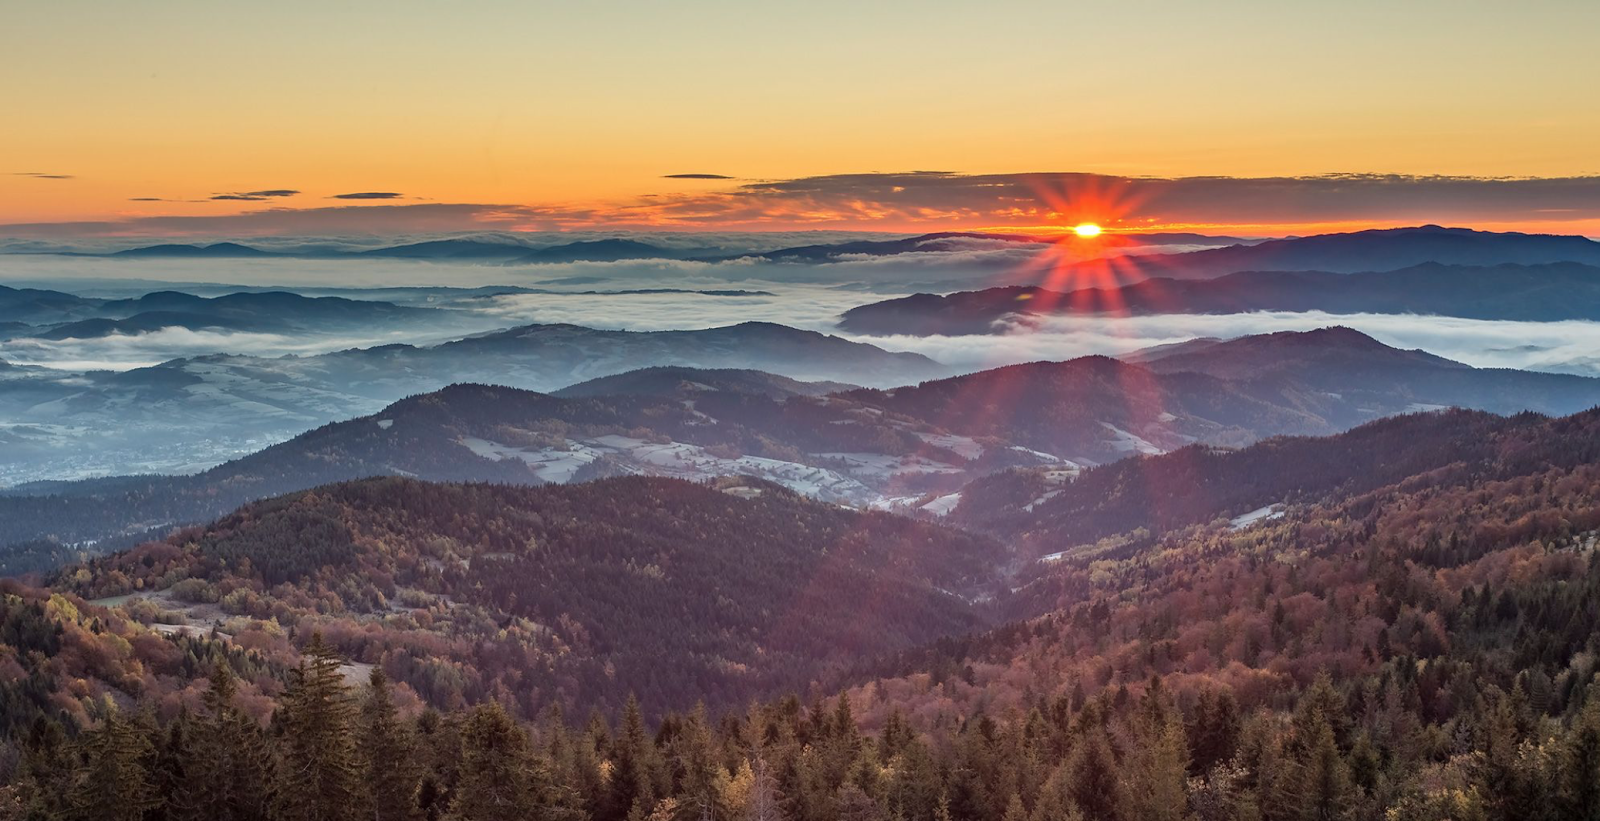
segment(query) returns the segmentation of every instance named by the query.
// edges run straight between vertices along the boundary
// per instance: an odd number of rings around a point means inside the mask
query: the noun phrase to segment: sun
[[[1088,238],[1096,237],[1101,234],[1102,230],[1100,226],[1094,223],[1085,222],[1077,225],[1073,230],[1079,237]]]

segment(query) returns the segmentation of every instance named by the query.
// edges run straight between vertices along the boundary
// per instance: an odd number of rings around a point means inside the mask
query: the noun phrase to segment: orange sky
[[[1587,103],[1600,70],[1600,4],[1562,0],[1531,2],[1290,3],[1240,2],[743,3],[713,2],[573,4],[388,2],[229,4],[168,0],[139,4],[63,0],[9,7],[0,31],[0,93],[9,113],[0,134],[0,223],[112,222],[150,217],[249,214],[266,208],[438,204],[533,207],[567,215],[557,226],[646,224],[663,201],[679,213],[671,227],[907,229],[1037,224],[1038,203],[968,213],[885,209],[881,201],[835,196],[809,212],[791,197],[765,218],[684,220],[694,202],[714,203],[744,182],[928,169],[980,175],[1060,171],[1151,177],[1277,177],[1349,172],[1431,175],[1571,177],[1600,174],[1600,107]],[[1381,210],[1319,223],[1266,208],[1217,220],[1186,212],[1180,221],[1211,232],[1270,233],[1329,225],[1392,224],[1396,217]],[[1578,208],[1481,216],[1475,225],[1600,233],[1599,216]],[[272,190],[300,193],[262,200],[212,200],[215,195]],[[1143,226],[1180,222],[1153,208],[1125,216]],[[330,200],[362,191],[400,194],[393,200]],[[721,174],[735,181],[664,179],[678,173]]]

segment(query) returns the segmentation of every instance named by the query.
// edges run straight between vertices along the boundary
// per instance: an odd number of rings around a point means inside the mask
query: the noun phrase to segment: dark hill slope
[[[328,486],[250,505],[206,527],[90,564],[87,572],[67,575],[71,589],[90,597],[158,588],[183,575],[204,585],[199,598],[223,597],[225,609],[260,618],[275,612],[304,630],[315,625],[357,661],[378,664],[437,704],[507,697],[533,716],[553,702],[568,708],[618,704],[633,692],[657,705],[735,704],[772,688],[799,686],[837,663],[972,629],[983,622],[979,612],[953,590],[974,594],[991,583],[1005,556],[993,541],[886,514],[861,513],[815,502],[766,483],[732,482],[720,488],[667,479],[625,478],[571,486],[440,485],[395,478]],[[259,628],[240,623],[243,643]]]

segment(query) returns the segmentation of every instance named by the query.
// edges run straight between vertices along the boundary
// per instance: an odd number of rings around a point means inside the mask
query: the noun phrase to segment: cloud
[[[680,174],[674,174],[664,175],[664,179],[716,180],[731,180],[736,178],[724,175],[707,173],[682,173]]]
[[[393,192],[356,192],[332,195],[330,198],[334,199],[353,200],[379,200],[398,199],[402,197],[402,194]]]
[[[711,214],[723,221],[772,220],[786,215],[823,224],[839,221],[1003,225],[1063,225],[1088,220],[1123,229],[1204,229],[1277,225],[1396,224],[1501,222],[1600,219],[1600,176],[1557,178],[1504,178],[1359,174],[1258,178],[1224,177],[1153,178],[1077,173],[970,175],[941,172],[835,175],[745,184],[725,193],[658,198],[646,207],[664,219],[688,219],[697,214]]]
[[[76,179],[75,175],[37,172],[13,172],[11,176],[16,176],[50,180],[67,180]]]
[[[152,366],[172,359],[215,354],[243,355],[267,357],[316,355],[355,348],[368,348],[392,344],[429,345],[500,327],[490,316],[475,322],[463,321],[452,327],[438,327],[420,323],[408,327],[336,334],[285,334],[171,327],[129,334],[117,334],[85,339],[50,340],[29,338],[0,341],[0,359],[16,364],[35,365],[66,371],[112,370],[119,371]]]
[[[1513,368],[1600,376],[1600,323],[1584,321],[1542,322],[1479,320],[1434,316],[1371,314],[1333,314],[1322,312],[1260,312],[1228,315],[1161,315],[1141,317],[1078,317],[1042,322],[1038,331],[991,337],[848,336],[890,350],[918,352],[966,371],[1031,361],[1068,359],[1089,354],[1120,354],[1146,347],[1202,337],[1226,338],[1288,330],[1302,331],[1338,325],[1354,328],[1396,348],[1424,350],[1477,367]]]
[[[385,235],[479,231],[490,228],[521,229],[520,206],[464,204],[417,204],[364,206],[347,205],[300,208],[278,207],[238,214],[144,216],[115,220],[0,225],[0,236],[47,237],[127,237],[280,236]]]
[[[290,197],[300,194],[299,190],[285,189],[271,189],[267,190],[244,192],[222,193],[213,195],[209,199],[216,201],[263,201],[271,199]]]
[[[1122,231],[1186,231],[1261,236],[1433,223],[1488,228],[1600,234],[1600,176],[1553,178],[1506,178],[1348,174],[1300,177],[1133,177],[1080,173],[971,175],[926,171],[901,173],[836,175],[748,183],[714,190],[649,194],[624,201],[543,204],[427,203],[388,206],[280,208],[231,215],[131,217],[120,221],[0,225],[0,236],[30,236],[372,234],[480,231],[652,230],[868,230],[909,233],[958,228],[1062,226],[1090,220]],[[291,193],[260,191],[217,195],[247,201]]]
[[[831,334],[837,314],[862,302],[859,295],[821,286],[752,283],[749,289],[767,291],[767,295],[723,296],[689,293],[587,295],[535,294],[514,294],[483,301],[482,312],[501,318],[503,324],[568,323],[605,329],[645,331],[702,329],[752,321],[767,321]],[[689,288],[715,286],[713,282],[697,282],[663,276],[658,284]]]

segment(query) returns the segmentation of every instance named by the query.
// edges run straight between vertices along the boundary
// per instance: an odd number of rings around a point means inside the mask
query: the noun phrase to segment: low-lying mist
[[[1147,347],[1206,337],[1227,338],[1280,331],[1302,331],[1331,326],[1349,326],[1394,347],[1423,350],[1477,367],[1521,369],[1600,376],[1600,323],[1584,321],[1539,322],[1478,320],[1405,314],[1336,314],[1321,312],[1259,312],[1246,314],[1055,318],[1036,320],[1034,330],[1020,329],[1013,334],[988,336],[849,336],[890,350],[918,352],[963,370],[976,370],[1029,361],[1058,360],[1093,354],[1117,355]]]
[[[472,333],[526,324],[568,323],[604,329],[645,331],[706,328],[758,320],[835,334],[839,313],[861,304],[923,290],[915,280],[949,280],[949,287],[982,288],[1008,277],[991,264],[1015,248],[987,253],[910,254],[823,264],[750,262],[703,263],[665,260],[513,266],[380,260],[130,260],[42,256],[0,255],[0,281],[44,284],[81,294],[124,296],[170,286],[213,295],[233,288],[279,286],[310,295],[330,294],[449,309],[450,321],[302,335],[176,329],[73,340],[14,339],[0,343],[0,360],[72,370],[133,368],[174,358],[219,353],[266,356],[303,355],[397,343],[425,345]],[[1035,360],[1121,352],[1198,337],[1223,337],[1340,325],[1354,327],[1390,345],[1424,350],[1481,367],[1503,367],[1600,375],[1600,322],[1486,321],[1434,316],[1261,311],[1251,314],[1044,318],[1009,335],[944,337],[845,336],[893,350],[919,352],[966,371]],[[489,296],[434,290],[440,287],[518,286],[553,291]],[[616,293],[653,289],[671,292]]]

